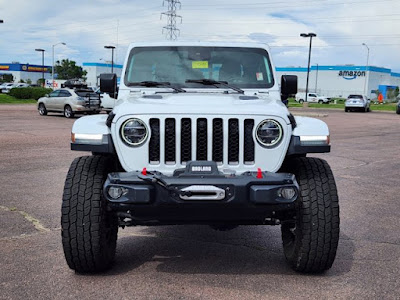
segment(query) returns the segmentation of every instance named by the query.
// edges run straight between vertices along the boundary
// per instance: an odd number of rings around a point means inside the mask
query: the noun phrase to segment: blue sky
[[[362,43],[367,44],[370,50],[370,65],[390,68],[400,73],[400,0],[288,0],[284,1],[272,0],[267,1],[257,0],[222,0],[209,1],[181,0],[181,8],[177,13],[182,16],[182,24],[178,18],[177,26],[180,30],[179,40],[220,40],[225,41],[264,42],[270,45],[276,67],[307,66],[309,40],[298,36],[303,32],[314,32],[318,35],[313,41],[311,65],[338,65],[345,64],[366,65],[367,49]],[[65,41],[66,45],[56,45],[55,50],[55,59],[69,58],[80,64],[84,62],[104,62],[111,59],[111,50],[104,49],[104,45],[117,45],[116,58],[117,63],[122,63],[129,42],[165,40],[162,30],[168,19],[160,14],[168,9],[161,0],[141,1],[106,0],[86,1],[15,0],[11,1],[0,0],[0,19],[5,20],[0,26],[0,63],[8,63],[16,61],[22,63],[41,64],[41,53],[33,51],[36,47],[45,49],[45,64],[52,65],[52,45]]]

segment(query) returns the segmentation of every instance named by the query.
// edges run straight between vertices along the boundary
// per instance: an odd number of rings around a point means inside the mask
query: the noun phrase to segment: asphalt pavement
[[[332,268],[323,274],[306,275],[293,272],[286,263],[283,253],[279,226],[242,226],[227,232],[216,231],[206,226],[135,227],[120,229],[119,234],[115,267],[108,272],[95,275],[77,275],[66,265],[61,244],[60,227],[61,198],[65,177],[73,158],[90,153],[70,151],[70,132],[74,119],[67,119],[60,115],[39,116],[34,105],[0,105],[0,114],[0,299],[383,299],[400,299],[400,116],[393,113],[346,113],[336,110],[292,109],[293,114],[315,116],[326,122],[330,126],[332,149],[331,153],[314,155],[327,160],[333,170],[339,191],[341,218],[341,233],[337,256]]]

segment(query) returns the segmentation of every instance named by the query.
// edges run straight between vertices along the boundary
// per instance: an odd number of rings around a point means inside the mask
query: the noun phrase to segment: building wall
[[[377,94],[371,93],[382,85],[395,86],[400,86],[400,73],[394,73],[389,69],[370,66],[367,68],[364,66],[312,66],[310,69],[308,90],[314,92],[330,97],[346,97],[350,94],[364,94],[364,89],[366,95],[371,98],[375,98]],[[304,92],[306,88],[307,68],[276,68],[278,76],[286,74],[298,76],[298,90]]]
[[[42,66],[40,65],[20,64],[16,64],[0,63],[0,74],[12,74],[14,78],[14,82],[18,82],[21,80],[28,81],[26,80],[31,80],[32,84],[36,84],[38,80],[42,78]],[[51,79],[51,66],[44,66],[44,79]]]
[[[100,74],[105,73],[111,73],[111,64],[99,63],[83,63],[83,69],[87,71],[87,84],[90,86],[96,86],[100,85],[98,79]],[[116,75],[117,73],[118,83],[122,72],[122,65],[113,64],[113,71]]]

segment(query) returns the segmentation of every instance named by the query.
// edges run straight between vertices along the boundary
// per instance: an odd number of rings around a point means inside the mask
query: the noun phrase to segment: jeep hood
[[[275,100],[270,97],[263,95],[248,96],[243,94],[193,93],[181,93],[177,94],[171,93],[143,95],[134,97],[132,96],[126,100],[122,101],[114,108],[114,112],[117,117],[129,115],[144,115],[148,114],[155,115],[159,114],[166,115],[176,114],[201,115],[264,115],[281,117],[287,120],[288,111],[285,105],[280,101]]]

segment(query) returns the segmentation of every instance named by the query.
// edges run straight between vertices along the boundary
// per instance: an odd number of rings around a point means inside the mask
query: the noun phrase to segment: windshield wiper
[[[229,84],[225,81],[218,81],[210,79],[202,79],[198,80],[192,79],[188,79],[184,81],[187,83],[197,83],[206,85],[210,85],[218,87],[218,85],[219,85],[230,88],[231,89],[239,93],[244,94],[244,91],[241,89],[237,87],[233,86]]]
[[[184,90],[178,87],[172,86],[171,86],[170,82],[166,82],[148,81],[143,81],[139,82],[136,82],[128,83],[127,86],[136,86],[155,87],[167,87],[172,89],[177,92],[186,92],[186,90]]]

